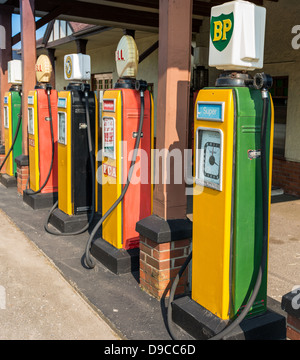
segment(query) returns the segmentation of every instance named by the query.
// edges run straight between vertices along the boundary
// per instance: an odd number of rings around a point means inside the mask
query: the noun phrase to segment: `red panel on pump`
[[[123,200],[123,248],[127,250],[139,247],[139,234],[134,230],[138,221],[151,215],[151,123],[151,100],[149,90],[144,93],[145,99],[145,107],[143,129],[143,136],[141,140],[139,149],[141,150],[138,155],[132,179],[127,192]],[[126,184],[127,178],[136,141],[134,134],[137,134],[139,126],[141,106],[140,94],[138,91],[129,89],[122,89],[123,109],[123,142],[124,140],[123,151],[124,164],[123,173],[123,183]]]
[[[40,186],[42,186],[46,180],[50,169],[52,157],[52,142],[50,126],[50,117],[47,92],[43,89],[37,89],[38,109],[38,121],[39,143],[39,158],[40,180]],[[55,148],[53,166],[50,177],[45,187],[40,193],[50,193],[58,191],[58,178],[57,155],[57,142],[58,138],[57,117],[57,110],[58,94],[56,90],[51,90],[50,100],[51,102],[52,117]]]

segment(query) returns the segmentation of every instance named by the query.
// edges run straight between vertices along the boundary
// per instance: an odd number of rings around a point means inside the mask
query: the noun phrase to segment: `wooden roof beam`
[[[42,27],[48,23],[56,18],[63,13],[66,13],[67,10],[65,5],[63,5],[61,6],[56,8],[51,12],[50,12],[46,15],[40,19],[36,22],[36,30],[40,29]],[[12,46],[16,45],[20,40],[21,42],[21,33],[19,33],[12,37]]]

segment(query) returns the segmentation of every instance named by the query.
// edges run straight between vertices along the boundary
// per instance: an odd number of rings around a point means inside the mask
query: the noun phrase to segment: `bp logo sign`
[[[216,17],[212,16],[211,22],[211,26],[210,30],[211,34],[211,39],[216,49],[221,52],[227,47],[232,37],[233,32],[234,28],[234,16],[233,12],[227,15],[222,14],[218,17]]]

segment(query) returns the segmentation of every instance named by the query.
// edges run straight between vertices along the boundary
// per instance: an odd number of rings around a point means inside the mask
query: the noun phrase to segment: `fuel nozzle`
[[[267,74],[263,73],[256,73],[253,80],[253,85],[255,89],[259,90],[264,89],[268,90],[272,87],[273,83],[273,80],[271,76]]]
[[[141,92],[143,93],[147,90],[148,84],[146,81],[142,80],[137,80],[135,83],[135,88],[136,90]]]
[[[263,99],[268,97],[268,93],[273,84],[273,80],[271,76],[262,72],[263,73],[258,73],[254,75],[253,79],[249,80],[248,80],[244,83],[251,88],[258,90],[261,90],[262,96]]]

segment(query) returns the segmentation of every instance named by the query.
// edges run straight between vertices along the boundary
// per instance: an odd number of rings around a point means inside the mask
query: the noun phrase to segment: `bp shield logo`
[[[218,51],[222,52],[228,45],[232,37],[233,32],[234,28],[234,16],[233,12],[227,15],[223,14],[222,14],[218,17],[216,17],[212,16],[211,21],[211,26],[210,30],[211,34],[211,39],[213,44]]]

